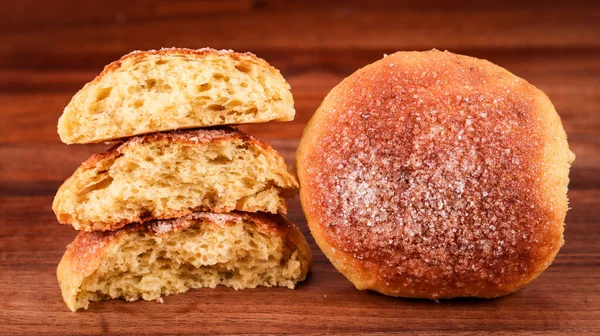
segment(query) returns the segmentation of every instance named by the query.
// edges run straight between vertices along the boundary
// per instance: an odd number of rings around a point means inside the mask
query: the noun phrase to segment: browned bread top
[[[250,61],[265,67],[272,74],[279,74],[278,70],[274,68],[267,62],[263,59],[250,52],[238,52],[228,49],[223,49],[219,50],[207,47],[198,49],[172,47],[170,48],[163,48],[155,50],[135,50],[123,56],[118,60],[106,65],[101,73],[91,82],[86,85],[96,82],[102,78],[106,73],[117,71],[122,67],[124,63],[129,62],[136,63],[144,60],[152,56],[169,56],[174,55],[182,57],[189,56],[189,57],[224,56],[237,61]]]
[[[336,267],[361,289],[373,289],[389,295],[432,298],[467,296],[493,297],[510,293],[533,279],[550,264],[563,242],[563,228],[567,205],[568,171],[574,156],[569,149],[560,119],[546,95],[524,80],[485,60],[432,50],[427,52],[401,52],[390,55],[359,70],[344,80],[329,93],[307,126],[297,152],[297,167],[301,188],[301,200],[310,228],[317,242]]]

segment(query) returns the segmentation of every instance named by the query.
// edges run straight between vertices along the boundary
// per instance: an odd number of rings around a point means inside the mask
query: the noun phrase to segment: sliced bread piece
[[[133,52],[106,66],[103,72],[81,89],[72,99],[59,119],[58,132],[62,141],[68,144],[79,143],[92,143],[161,131],[232,124],[257,123],[271,121],[288,121],[294,118],[294,104],[289,85],[277,70],[265,61],[250,53],[239,53],[224,50],[220,51],[207,48],[198,50],[172,48],[159,50]]]
[[[78,168],[72,176],[65,181],[56,194],[52,207],[60,223],[73,225],[76,229],[85,231],[100,230],[114,230],[133,222],[143,222],[155,219],[166,219],[179,217],[195,211],[207,211],[221,213],[237,210],[251,212],[285,213],[287,209],[286,199],[295,195],[298,184],[295,176],[278,153],[267,144],[234,128],[225,128],[177,131],[134,137],[116,146],[104,153],[93,155]]]
[[[132,224],[116,231],[98,232],[81,232],[68,247],[57,269],[57,276],[65,303],[73,311],[83,308],[87,309],[90,301],[120,298],[130,301],[141,299],[148,300],[160,300],[162,296],[184,292],[191,288],[227,286],[237,289],[252,288],[259,286],[281,286],[293,289],[296,283],[305,279],[312,260],[310,248],[301,232],[281,215],[234,213],[225,214],[195,213],[177,219],[152,221],[145,224]]]

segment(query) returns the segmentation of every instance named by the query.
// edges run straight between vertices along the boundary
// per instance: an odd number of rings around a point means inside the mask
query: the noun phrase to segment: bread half
[[[153,221],[145,224],[132,224],[116,231],[102,232],[81,232],[68,247],[57,269],[57,276],[65,303],[73,311],[83,308],[87,309],[90,301],[95,301],[118,298],[132,301],[140,299],[149,300],[158,300],[163,296],[184,292],[191,288],[214,287],[223,285],[237,289],[279,286],[293,289],[296,283],[305,279],[312,260],[310,249],[304,237],[295,226],[280,215],[234,213],[225,214],[195,213],[177,219]]]
[[[60,187],[53,202],[53,209],[60,223],[73,225],[76,229],[85,231],[100,230],[114,230],[133,222],[143,222],[151,220],[175,218],[197,211],[206,211],[221,213],[237,210],[251,212],[285,213],[287,209],[286,198],[294,196],[298,185],[296,178],[282,158],[273,148],[257,139],[233,128],[226,128],[177,131],[134,137],[103,153],[93,155],[78,168]]]
[[[250,53],[237,53],[232,51],[208,49],[195,50],[178,48],[133,52],[106,66],[103,72],[81,89],[72,99],[59,119],[58,132],[62,141],[68,144],[81,143],[92,143],[161,131],[232,124],[257,123],[271,121],[288,121],[293,119],[295,114],[293,98],[288,84],[277,69]]]

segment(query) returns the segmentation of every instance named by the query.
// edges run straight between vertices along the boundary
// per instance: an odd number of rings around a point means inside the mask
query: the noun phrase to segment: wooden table
[[[0,14],[0,334],[219,334],[258,333],[263,334],[388,333],[445,334],[453,330],[462,334],[599,334],[600,326],[600,6],[569,1],[547,1],[525,4],[514,0],[505,5],[472,0],[460,5],[430,0],[377,2],[373,1],[182,1],[160,2],[106,1],[88,2],[62,1],[16,1],[3,5]],[[286,289],[233,290],[226,288],[198,290],[165,298],[165,303],[113,301],[93,304],[87,312],[71,313],[62,301],[55,274],[57,262],[76,233],[71,227],[58,225],[50,206],[57,187],[89,154],[105,149],[104,145],[68,146],[61,143],[56,133],[57,119],[73,94],[100,71],[103,65],[134,49],[147,49],[170,46],[229,48],[256,53],[278,67],[291,84],[298,114],[294,123],[253,125],[243,129],[271,143],[291,162],[304,125],[327,92],[343,78],[360,67],[396,50],[445,49],[488,59],[535,84],[549,95],[559,111],[577,159],[571,170],[570,211],[567,218],[566,242],[552,266],[530,285],[516,293],[496,300],[460,299],[437,303],[423,300],[396,299],[369,292],[358,291],[337,272],[314,244],[297,200],[292,201],[289,218],[303,229],[313,249],[315,260],[309,279],[293,291]]]

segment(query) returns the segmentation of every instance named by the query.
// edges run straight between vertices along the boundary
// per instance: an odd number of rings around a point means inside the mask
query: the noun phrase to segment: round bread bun
[[[498,297],[515,291],[535,278],[550,265],[563,243],[564,220],[568,207],[567,193],[569,168],[574,159],[559,117],[547,96],[528,82],[485,60],[433,50],[426,52],[399,52],[366,66],[345,79],[328,94],[305,129],[296,157],[302,206],[314,238],[332,264],[359,289],[368,289],[394,296],[434,299],[460,297]]]

